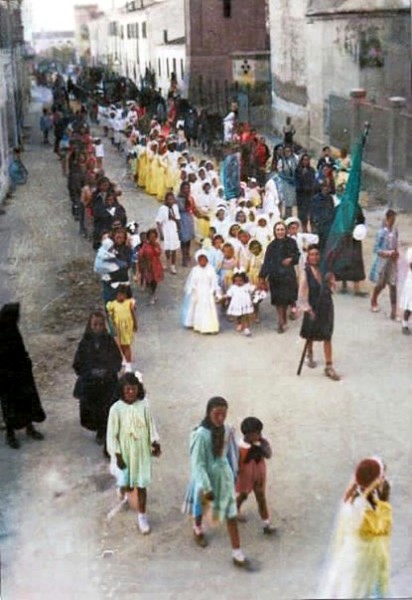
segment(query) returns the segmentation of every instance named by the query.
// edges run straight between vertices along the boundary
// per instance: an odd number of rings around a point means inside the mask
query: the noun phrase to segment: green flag
[[[358,214],[362,211],[359,202],[359,196],[361,184],[361,175],[363,151],[367,136],[368,128],[365,128],[365,132],[355,144],[352,150],[352,165],[344,194],[339,205],[337,206],[334,220],[330,229],[326,244],[323,260],[322,269],[324,273],[329,271],[341,274],[340,279],[345,280],[344,273],[346,269],[349,269],[352,258],[352,254],[349,250],[352,245],[352,235]]]

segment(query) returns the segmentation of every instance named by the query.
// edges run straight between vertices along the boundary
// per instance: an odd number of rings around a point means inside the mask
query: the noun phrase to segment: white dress
[[[408,273],[403,286],[400,302],[400,306],[401,310],[406,311],[404,310],[412,311],[412,271],[410,267],[409,268]]]
[[[240,316],[253,314],[254,310],[252,300],[252,294],[256,288],[249,283],[245,283],[243,286],[231,285],[226,294],[230,299],[230,303],[226,313],[229,315],[238,317]]]
[[[163,204],[159,209],[156,218],[156,223],[161,224],[164,240],[163,245],[164,251],[174,251],[180,248],[180,243],[176,221],[170,217],[169,210],[173,213],[175,219],[180,221],[180,213],[177,204],[173,204],[170,208]]]
[[[219,325],[215,297],[220,295],[217,274],[211,265],[207,264],[204,268],[198,265],[193,268],[187,280],[185,288],[185,295],[182,312],[182,322],[185,327],[192,328],[196,331],[202,333],[217,333],[219,330]]]
[[[408,248],[406,255],[406,259],[408,264],[408,271],[403,287],[401,295],[400,304],[401,310],[406,311],[404,310],[412,311],[412,248]]]

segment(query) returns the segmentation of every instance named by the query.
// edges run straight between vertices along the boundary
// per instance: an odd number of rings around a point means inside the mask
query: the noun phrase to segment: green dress
[[[127,466],[123,471],[119,470],[118,484],[124,486],[145,488],[151,483],[151,464],[152,460],[151,451],[151,446],[154,441],[158,442],[159,438],[147,399],[136,401],[132,404],[128,404],[122,400],[115,402],[110,409],[107,432],[107,449],[114,462],[116,454],[120,454]]]
[[[190,440],[191,472],[191,480],[185,497],[184,512],[191,513],[194,517],[202,515],[202,506],[201,499],[203,494],[212,491],[214,496],[212,510],[214,519],[221,521],[228,519],[235,518],[237,514],[234,483],[238,462],[238,451],[234,437],[233,429],[225,424],[225,436],[222,456],[214,457],[212,450],[211,430],[199,425],[192,433]]]

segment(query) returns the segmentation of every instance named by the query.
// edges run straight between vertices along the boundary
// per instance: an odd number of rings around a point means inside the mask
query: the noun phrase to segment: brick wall
[[[218,81],[223,85],[224,81],[232,82],[232,60],[230,54],[234,52],[243,52],[268,50],[269,45],[265,22],[266,18],[266,0],[230,0],[231,16],[227,18],[223,17],[224,0],[186,0],[187,46],[190,63],[190,86],[200,74],[205,81],[211,80]]]

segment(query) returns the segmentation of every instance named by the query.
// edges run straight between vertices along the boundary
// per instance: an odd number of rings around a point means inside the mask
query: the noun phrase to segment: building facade
[[[387,97],[392,95],[409,96],[411,83],[410,36],[410,0],[287,0],[270,0],[271,65],[273,89],[272,94],[273,122],[276,130],[280,131],[287,116],[292,116],[302,145],[318,147],[329,140],[332,116],[341,98],[347,99],[351,90],[355,88],[365,88],[371,101],[377,103],[384,102]]]
[[[221,111],[227,109],[231,99],[236,99],[242,112],[244,102],[255,101],[261,105],[269,104],[270,93],[268,15],[267,11],[268,5],[267,0],[256,0],[252,3],[248,0],[185,0],[186,38],[186,49],[188,64],[188,82],[189,96],[197,102]],[[243,119],[248,120],[250,116],[245,109]]]
[[[166,95],[170,82],[171,74],[175,71],[179,87],[185,90],[186,58],[184,28],[184,0],[134,0],[127,2],[119,3],[111,10],[97,15],[89,22],[91,64],[105,66],[119,74],[129,78],[139,85],[148,70],[155,78],[157,87]]]
[[[7,195],[9,187],[8,167],[13,147],[21,145],[24,114],[27,109],[29,98],[29,81],[26,68],[24,35],[20,2],[16,0],[0,0],[0,202]]]

